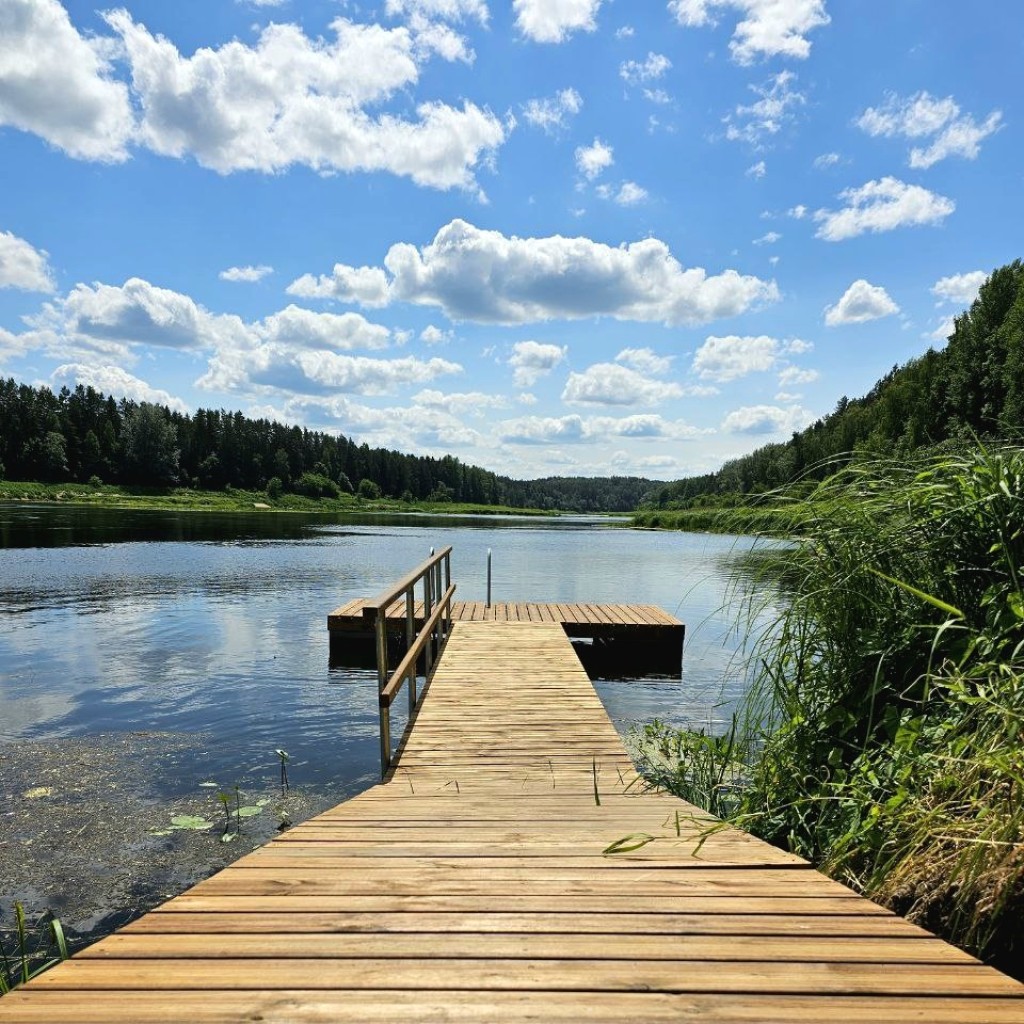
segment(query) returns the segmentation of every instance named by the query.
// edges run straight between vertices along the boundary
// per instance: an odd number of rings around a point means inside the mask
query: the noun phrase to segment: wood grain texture
[[[572,615],[586,615],[610,628],[666,625],[667,615],[653,607],[473,605],[457,623],[388,780],[300,825],[0,1001],[0,1022],[368,1022],[638,1022],[894,1024],[1024,1023],[1024,987],[811,869],[804,861],[715,821],[704,812],[662,792],[645,792],[561,625]],[[646,841],[636,850],[608,855],[607,846],[632,833]]]

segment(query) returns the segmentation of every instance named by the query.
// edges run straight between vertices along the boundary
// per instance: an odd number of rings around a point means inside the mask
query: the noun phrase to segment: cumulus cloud
[[[694,355],[693,369],[701,378],[721,383],[731,381],[755,372],[763,372],[773,369],[783,349],[778,339],[766,336],[709,336]]]
[[[499,437],[506,442],[516,444],[550,444],[556,442],[578,442],[584,439],[584,419],[576,414],[563,417],[525,417],[504,421],[499,424]]]
[[[520,238],[482,229],[456,219],[439,230],[432,243],[420,249],[406,242],[392,246],[384,261],[392,279],[385,282],[389,300],[439,307],[452,319],[491,323],[518,324],[555,319],[577,319],[599,316],[672,325],[694,325],[741,313],[758,303],[774,301],[780,296],[776,284],[729,270],[710,277],[703,268],[684,268],[672,255],[665,243],[653,237],[614,248],[583,237]]]
[[[0,124],[36,134],[74,158],[115,163],[127,159],[136,128],[127,86],[113,78],[111,62],[113,51],[110,40],[85,37],[73,26],[66,10],[57,0],[5,0],[0,15]]]
[[[344,302],[354,302],[366,307],[375,308],[387,305],[390,300],[390,284],[384,270],[376,267],[353,267],[336,263],[331,275],[303,275],[291,283],[286,289],[287,294],[305,298],[320,298],[333,299]]]
[[[596,19],[602,0],[513,0],[513,6],[516,16],[516,27],[524,36],[535,42],[550,43],[562,43],[577,31],[595,31]]]
[[[749,167],[745,172],[746,176],[754,178],[756,180],[762,179],[767,174],[766,164],[764,160],[761,160]]]
[[[28,242],[12,233],[0,231],[0,288],[13,288],[21,290],[51,293],[55,291],[56,285],[48,261],[48,254],[44,251],[38,250]]]
[[[731,412],[722,421],[722,430],[728,433],[752,435],[787,434],[803,429],[814,419],[808,411],[797,406],[783,407],[763,405],[741,407]]]
[[[625,206],[631,206],[639,204],[647,200],[649,195],[646,189],[631,181],[625,181],[614,195],[614,200],[618,205]]]
[[[435,409],[458,415],[469,415],[479,418],[484,417],[489,409],[501,409],[509,407],[509,400],[503,396],[491,395],[479,392],[446,393],[432,389],[425,389],[412,396],[412,401],[417,407]]]
[[[888,175],[880,180],[872,180],[860,187],[847,189],[840,193],[840,197],[848,205],[838,210],[821,209],[815,212],[814,219],[819,225],[815,236],[832,242],[856,237],[867,232],[879,233],[907,226],[937,224],[955,211],[955,201],[919,186],[907,184]]]
[[[575,154],[576,165],[578,169],[587,179],[592,180],[614,163],[613,148],[604,143],[597,137],[590,146],[581,146],[576,149]]]
[[[232,267],[222,271],[218,275],[221,280],[232,282],[239,282],[254,283],[273,273],[273,267],[265,265],[251,266],[241,267]]]
[[[815,169],[823,170],[838,164],[841,158],[839,154],[835,152],[830,152],[820,155],[812,162]]]
[[[443,330],[433,325],[429,325],[422,330],[419,337],[425,344],[432,345],[444,344],[450,341],[452,337],[452,332]]]
[[[806,104],[806,96],[793,88],[797,75],[788,71],[783,71],[771,77],[764,84],[748,86],[758,98],[753,104],[738,105],[734,112],[725,117],[726,137],[733,141],[743,141],[759,147],[766,138],[775,135],[794,119],[796,109]]]
[[[175,411],[186,413],[190,410],[183,401],[164,390],[153,387],[141,379],[130,374],[121,367],[104,365],[89,365],[77,363],[67,363],[57,367],[50,376],[50,384],[54,391],[65,385],[71,387],[81,384],[117,398],[123,397],[140,402],[146,402],[165,406]]]
[[[837,303],[826,308],[825,322],[829,326],[863,323],[897,313],[899,308],[882,286],[873,286],[863,278],[853,282]]]
[[[540,377],[545,375],[566,359],[568,351],[567,346],[539,343],[531,339],[513,344],[513,353],[508,362],[514,371],[514,382],[517,387],[525,388],[532,387]]]
[[[573,87],[561,90],[553,97],[529,100],[522,108],[523,115],[528,123],[550,134],[556,134],[565,128],[569,117],[578,113],[582,108],[583,102],[579,93]]]
[[[799,386],[815,382],[819,379],[819,375],[818,371],[811,369],[803,369],[791,366],[783,369],[779,374],[779,383],[780,387],[790,387]]]
[[[655,380],[634,369],[615,363],[599,363],[591,366],[582,373],[570,373],[561,398],[570,404],[625,405],[653,405],[668,399],[680,397],[683,392],[681,386],[675,383]]]
[[[555,443],[587,443],[616,438],[649,439],[665,438],[690,439],[712,432],[696,428],[682,421],[669,421],[653,413],[619,417],[566,415],[562,417],[523,417],[501,422],[498,426],[500,439],[508,443],[522,445],[547,445]]]
[[[672,66],[671,60],[666,55],[649,52],[646,59],[642,61],[631,60],[620,63],[619,72],[621,78],[630,85],[637,85],[661,79]]]
[[[687,27],[698,27],[715,24],[714,13],[721,9],[737,11],[742,17],[736,26],[729,48],[734,60],[741,64],[749,64],[761,58],[780,56],[803,59],[809,55],[811,44],[807,37],[810,32],[829,23],[824,0],[670,0],[668,8],[680,24]]]
[[[972,115],[962,113],[952,96],[939,99],[923,91],[908,97],[901,97],[890,93],[882,106],[865,110],[855,123],[870,136],[898,137],[927,140],[927,146],[914,146],[909,153],[909,166],[925,170],[951,155],[973,160],[979,156],[981,142],[1003,127],[1001,111],[993,111],[979,124]]]
[[[626,348],[620,351],[615,357],[615,361],[645,374],[658,375],[669,372],[674,356],[659,356],[648,347],[640,348]]]
[[[489,21],[489,10],[484,0],[386,0],[385,11],[390,17],[409,17],[417,15],[429,19],[456,22],[473,19],[485,26]]]
[[[770,245],[775,243],[782,238],[781,233],[770,231],[754,240],[752,244],[759,246],[764,245]]]
[[[423,45],[408,27],[388,28],[336,18],[330,25],[334,40],[311,39],[295,24],[269,24],[252,47],[235,40],[216,49],[203,47],[187,58],[169,40],[152,34],[121,8],[104,16],[122,40],[143,114],[140,138],[157,153],[175,157],[193,156],[200,164],[225,174],[241,170],[276,172],[301,164],[320,172],[385,171],[433,188],[478,190],[474,170],[505,141],[505,126],[491,113],[466,100],[459,109],[440,102],[421,102],[412,120],[388,113],[373,114],[372,108],[418,83],[420,62],[436,51],[453,60],[461,55],[432,36],[436,45]]]
[[[958,304],[964,306],[970,306],[977,297],[981,286],[988,279],[988,274],[981,270],[943,277],[934,284],[930,290],[942,302]]]

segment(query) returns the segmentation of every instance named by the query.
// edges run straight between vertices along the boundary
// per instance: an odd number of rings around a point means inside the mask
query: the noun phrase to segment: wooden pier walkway
[[[0,1021],[125,1022],[539,1022],[918,1022],[944,1024],[1024,1022],[1024,987],[812,870],[805,862],[730,828],[695,841],[710,820],[700,811],[665,794],[641,794],[626,752],[558,622],[457,622],[388,780],[287,833],[0,1001]],[[604,854],[608,845],[637,832],[658,838],[631,852]]]

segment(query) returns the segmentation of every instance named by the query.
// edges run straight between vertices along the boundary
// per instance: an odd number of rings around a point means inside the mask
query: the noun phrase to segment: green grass
[[[1008,447],[926,455],[911,463],[879,462],[848,467],[793,506],[792,546],[779,561],[761,559],[763,606],[748,606],[751,622],[771,601],[783,607],[771,627],[753,642],[751,669],[754,680],[732,737],[711,739],[688,733],[668,741],[658,730],[646,738],[648,749],[661,753],[662,769],[647,774],[769,841],[799,854],[835,877],[1019,976],[1024,976],[1024,938],[1019,925],[1024,893],[1024,448]],[[715,786],[716,772],[728,786],[728,801]]]
[[[454,515],[504,515],[555,516],[565,514],[560,512],[451,502],[447,503],[420,501],[410,503],[388,498],[369,500],[346,494],[336,498],[312,498],[290,493],[271,500],[265,492],[234,489],[219,491],[207,491],[184,488],[138,488],[113,485],[53,484],[0,480],[0,502],[32,502],[85,505],[108,508],[194,511],[254,511],[257,506],[265,506],[267,511],[289,512],[361,513],[374,512],[402,513],[411,512]]]

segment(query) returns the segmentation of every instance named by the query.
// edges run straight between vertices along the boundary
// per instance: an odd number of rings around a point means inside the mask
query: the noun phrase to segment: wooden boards
[[[719,824],[696,808],[662,793],[643,793],[625,751],[559,623],[468,621],[457,623],[389,780],[305,823],[0,1001],[0,1021],[381,1022],[762,1022],[895,1022],[1024,1024],[1024,988],[811,869],[800,859]]]

